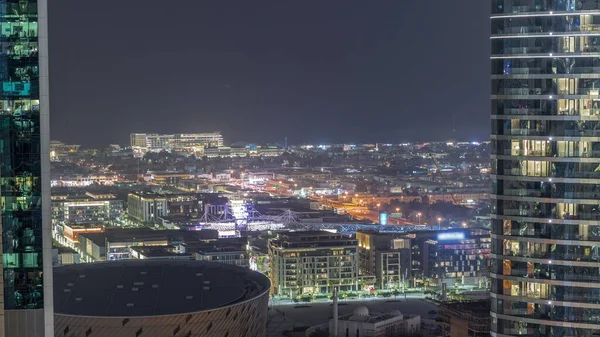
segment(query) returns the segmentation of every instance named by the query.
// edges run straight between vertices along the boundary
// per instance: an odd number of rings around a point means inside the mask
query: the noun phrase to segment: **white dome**
[[[390,315],[395,316],[400,316],[403,314],[398,310],[394,310],[390,312]]]
[[[356,316],[367,316],[369,315],[369,311],[367,307],[363,306],[358,306],[360,307],[355,308],[353,312],[353,315]]]

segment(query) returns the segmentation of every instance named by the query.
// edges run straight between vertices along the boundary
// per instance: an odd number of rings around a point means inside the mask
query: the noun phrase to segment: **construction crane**
[[[443,183],[448,187],[450,187],[450,185],[447,181],[441,169],[441,167],[439,163],[435,157],[432,153],[428,153],[429,157],[431,158],[435,165],[437,170],[439,173]],[[462,204],[461,203],[460,199],[458,197],[455,193],[451,192],[450,191],[453,202],[453,204],[458,205]]]

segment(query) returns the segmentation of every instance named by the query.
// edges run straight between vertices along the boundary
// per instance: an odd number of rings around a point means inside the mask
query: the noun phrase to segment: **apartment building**
[[[277,294],[295,296],[301,294],[324,293],[331,293],[334,287],[342,291],[356,290],[360,287],[359,268],[358,241],[349,236],[322,231],[307,231],[303,232],[294,232],[280,233],[278,237],[269,241],[269,254],[271,261],[271,269],[272,291]]]

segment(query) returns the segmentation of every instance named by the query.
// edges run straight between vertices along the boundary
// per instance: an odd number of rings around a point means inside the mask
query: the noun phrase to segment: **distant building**
[[[192,254],[181,253],[175,245],[166,245],[164,246],[133,246],[129,247],[131,258],[136,259],[173,259],[192,260]]]
[[[165,194],[137,193],[128,194],[128,215],[141,221],[152,223],[161,223],[169,227],[176,226],[187,226],[193,224],[187,220],[200,217],[206,214],[217,216],[225,215],[228,211],[227,198],[222,197],[215,193],[193,193]],[[196,220],[195,225],[199,224]]]
[[[248,156],[249,152],[247,148],[237,148],[225,146],[218,147],[212,147],[204,149],[204,155],[209,158],[228,157],[243,157]]]
[[[188,173],[184,172],[151,172],[144,175],[144,179],[149,182],[159,185],[177,185],[180,181],[184,180],[189,179],[194,176]]]
[[[410,280],[411,272],[411,242],[409,238],[399,238],[395,235],[387,233],[382,233],[371,231],[359,231],[355,234],[359,245],[360,266],[361,272],[375,276],[377,286],[381,289],[400,287],[402,283],[406,284]]]
[[[194,257],[195,259],[209,262],[217,262],[249,268],[249,261],[248,242],[246,238],[223,238],[215,241],[192,246],[195,250]]]
[[[223,146],[223,138],[220,132],[213,132],[209,133],[183,134],[161,134],[139,133],[132,133],[130,136],[130,144],[132,148],[140,149],[143,151],[155,152],[166,151],[183,151],[192,153],[201,152],[208,147],[216,147]]]
[[[490,232],[486,229],[452,229],[454,230],[417,232],[407,236],[411,239],[412,278],[427,278],[433,284],[445,283],[452,286],[456,283],[481,287],[486,287],[488,282],[491,244]]]
[[[113,174],[92,174],[88,175],[77,175],[59,176],[51,178],[51,187],[85,187],[96,184],[97,185],[103,185],[110,186],[115,184],[118,180],[117,175]]]
[[[81,263],[81,257],[79,253],[73,249],[65,247],[58,247],[53,249],[53,266],[60,266],[65,265],[76,264]]]
[[[167,215],[167,198],[163,195],[137,193],[130,193],[128,196],[128,203],[127,214],[133,218],[144,222],[151,223],[155,221],[159,218]]]
[[[443,337],[486,337],[490,336],[491,322],[490,309],[491,309],[489,300],[484,301],[455,303],[444,303],[440,305],[440,318],[443,323],[442,326]]]
[[[299,294],[314,293],[330,293],[335,286],[341,291],[356,290],[360,287],[358,245],[357,240],[344,235],[321,231],[307,231],[303,232],[296,232],[280,233],[277,238],[270,240],[269,245],[269,257],[271,261],[271,277],[274,293],[295,296]]]
[[[400,311],[396,310],[389,313],[381,313],[371,314],[365,305],[355,308],[352,314],[341,316],[338,320],[338,335],[349,337],[367,337],[390,336],[407,336],[416,335],[420,330],[421,320],[421,316],[404,316]],[[329,332],[333,331],[333,319],[329,320]]]
[[[110,228],[101,233],[82,233],[78,235],[79,249],[93,261],[111,261],[134,258],[132,255],[131,247],[142,246],[160,246],[164,247],[169,245],[194,244],[213,241],[218,239],[218,232],[214,230],[191,231],[181,230],[155,230],[148,228],[132,228],[128,229],[114,228]]]
[[[86,233],[101,233],[105,230],[103,226],[92,224],[75,225],[73,224],[56,224],[56,230],[59,235],[60,244],[70,247],[76,247],[79,242],[79,235]]]
[[[73,154],[78,152],[80,145],[68,145],[63,143],[59,141],[54,140],[50,142],[50,160],[54,162],[61,161],[65,159],[69,154]]]
[[[86,195],[73,197],[67,196],[53,195],[51,204],[52,210],[52,219],[54,224],[95,224],[102,225],[109,224],[122,215],[124,202],[118,199],[113,195],[98,195],[87,193]]]
[[[400,288],[402,284],[407,285],[410,281],[412,286],[426,278],[432,284],[438,284],[444,283],[453,286],[457,283],[482,287],[486,287],[489,274],[489,265],[491,238],[487,229],[458,229],[439,231],[422,231],[406,234],[399,234],[381,233],[369,231],[358,231],[356,235],[359,245],[360,263],[361,273],[374,275],[376,279],[376,286],[381,289],[392,288]]]
[[[281,156],[285,151],[286,150],[275,146],[267,146],[265,147],[261,147],[256,150],[256,154],[254,155],[261,157],[272,157]],[[253,153],[250,154],[253,155]]]

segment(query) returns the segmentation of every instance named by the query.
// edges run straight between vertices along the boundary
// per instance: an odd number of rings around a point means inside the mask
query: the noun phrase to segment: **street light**
[[[462,222],[462,227],[466,228],[467,227],[467,223],[466,222]]]
[[[442,226],[441,225],[441,222],[442,218],[440,217],[437,218],[438,223],[438,227]]]
[[[419,212],[418,214],[417,212],[418,221],[419,226],[421,223],[421,215],[423,215]]]
[[[378,214],[380,211],[380,203],[377,203]]]

